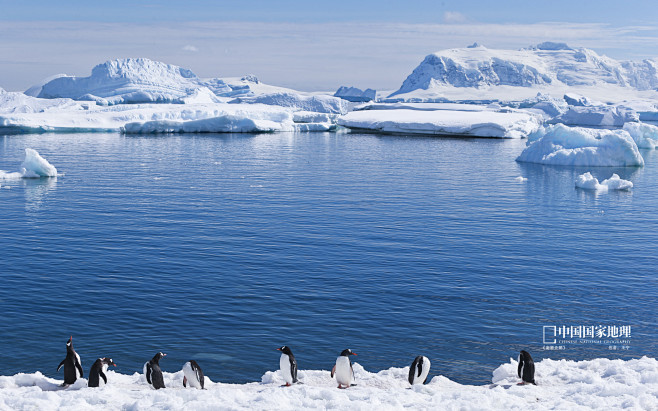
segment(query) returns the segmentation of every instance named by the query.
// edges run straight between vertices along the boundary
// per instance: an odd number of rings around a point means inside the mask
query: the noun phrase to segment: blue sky
[[[341,85],[387,89],[396,89],[424,56],[440,49],[465,46],[476,41],[490,48],[518,48],[544,41],[564,41],[573,46],[587,47],[614,58],[627,59],[652,58],[658,56],[658,1],[498,1],[348,1],[340,0],[319,2],[246,0],[242,1],[90,1],[0,0],[0,87],[13,91],[22,90],[53,74],[88,75],[94,65],[109,59],[125,57],[145,57],[183,66],[204,77],[256,75],[266,83],[306,90],[334,90]]]

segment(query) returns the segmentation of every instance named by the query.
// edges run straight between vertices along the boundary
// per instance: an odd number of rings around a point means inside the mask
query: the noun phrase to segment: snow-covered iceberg
[[[578,127],[570,127],[559,124],[542,129],[530,136],[527,147],[516,160],[520,162],[526,162],[555,165],[586,166],[621,166],[636,167],[644,165],[644,160],[639,151],[637,145],[629,133],[623,130],[590,129]]]
[[[623,129],[629,133],[639,148],[654,149],[658,146],[658,127],[650,124],[640,123],[628,123],[624,125]]]
[[[512,138],[523,138],[540,128],[540,119],[536,116],[526,112],[504,112],[483,109],[477,110],[444,110],[440,109],[430,110],[421,110],[406,108],[388,110],[386,109],[353,111],[338,119],[338,124],[348,128],[356,130],[389,133],[472,136],[477,137]]]
[[[518,386],[517,363],[513,359],[493,371],[492,384],[475,386],[456,383],[443,376],[434,376],[428,384],[410,387],[407,380],[409,368],[392,368],[375,373],[367,371],[358,363],[353,364],[357,386],[342,390],[337,389],[329,371],[313,370],[299,370],[299,378],[304,383],[282,388],[283,379],[278,371],[264,373],[261,382],[242,384],[229,384],[212,381],[212,371],[206,369],[205,390],[200,390],[182,387],[183,372],[164,373],[165,389],[153,390],[148,386],[143,375],[136,373],[130,375],[107,371],[108,384],[98,388],[87,388],[84,378],[66,388],[60,386],[62,381],[46,377],[39,372],[0,377],[0,403],[9,409],[38,409],[42,410],[103,408],[111,410],[132,409],[238,409],[243,410],[356,409],[477,409],[502,410],[535,408],[540,409],[655,409],[658,405],[658,360],[645,357],[627,361],[604,359],[577,361],[543,359],[535,363],[537,386],[528,385]]]
[[[633,109],[623,106],[602,106],[570,106],[566,112],[562,113],[547,121],[547,123],[552,124],[560,123],[568,125],[587,127],[622,127],[626,123],[639,121],[639,116]]]
[[[291,108],[304,111],[309,111],[325,113],[342,114],[348,112],[348,105],[346,101],[335,97],[323,95],[302,95],[298,93],[289,91],[280,90],[274,92],[255,95],[248,95],[235,98],[228,102],[234,104],[263,104]]]
[[[20,171],[16,172],[6,172],[0,169],[0,180],[26,178],[57,177],[57,169],[45,159],[39,155],[39,153],[35,150],[30,148],[26,148],[24,161],[22,162]]]
[[[629,190],[633,187],[633,183],[630,181],[622,179],[617,174],[613,174],[610,178],[606,179],[599,183],[598,179],[588,172],[578,176],[575,183],[576,187],[589,190],[601,191],[618,190]]]

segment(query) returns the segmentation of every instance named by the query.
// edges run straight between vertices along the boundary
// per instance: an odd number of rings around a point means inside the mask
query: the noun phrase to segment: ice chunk
[[[484,137],[509,138],[523,138],[539,128],[539,119],[535,116],[528,113],[514,112],[510,113],[491,111],[468,111],[438,110],[428,111],[403,109],[395,110],[375,110],[353,111],[338,119],[338,124],[355,130],[368,130],[386,133],[399,133],[449,135],[458,135]]]
[[[561,123],[566,125],[604,127],[622,127],[626,122],[639,122],[639,116],[633,109],[623,106],[569,106],[568,111],[548,121],[549,124]]]
[[[342,86],[335,92],[334,96],[353,102],[365,102],[375,100],[376,96],[376,91],[372,89],[366,89],[365,91],[355,87],[350,87]]]
[[[0,179],[36,178],[43,177],[57,177],[57,169],[41,156],[39,154],[36,150],[29,148],[25,148],[25,158],[21,165],[21,171],[17,172],[7,172],[0,170]]]
[[[654,149],[658,146],[658,127],[656,126],[644,123],[626,123],[623,128],[623,129],[629,133],[639,148]]]
[[[635,142],[628,132],[621,130],[609,130],[589,129],[578,127],[570,127],[559,124],[547,127],[543,136],[534,142],[529,141],[529,146],[522,152],[516,161],[544,164],[580,166],[624,166],[635,167],[644,165],[644,161]]]
[[[581,175],[579,175],[575,183],[576,187],[589,190],[601,191],[616,190],[629,190],[633,187],[633,183],[627,180],[623,180],[616,174],[614,174],[609,178],[600,183],[590,172],[588,172]]]
[[[574,93],[568,93],[564,95],[564,99],[566,103],[572,106],[588,106],[592,105],[592,103],[587,97]]]

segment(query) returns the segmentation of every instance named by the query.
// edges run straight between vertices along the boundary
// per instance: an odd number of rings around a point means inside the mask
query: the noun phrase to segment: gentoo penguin
[[[338,388],[346,388],[350,387],[351,383],[354,378],[354,374],[352,364],[349,355],[358,355],[350,350],[352,349],[346,349],[341,352],[339,357],[337,358],[336,363],[332,370],[331,375],[332,379],[335,374],[338,384]]]
[[[277,348],[277,350],[282,352],[280,359],[280,370],[285,382],[285,386],[290,386],[294,383],[298,382],[297,375],[298,368],[296,360],[291,350],[288,346],[284,346],[280,348]]]
[[[58,366],[57,370],[58,372],[63,365],[64,367],[64,385],[69,385],[75,383],[76,379],[83,377],[83,371],[82,369],[79,355],[76,353],[72,345],[72,337],[71,335],[67,343],[67,354],[65,359]]]
[[[429,359],[424,356],[417,356],[414,360],[410,368],[409,373],[408,380],[411,385],[422,384],[426,383],[431,364]]]
[[[144,373],[146,377],[147,382],[155,389],[165,388],[163,376],[161,369],[159,365],[159,360],[163,357],[167,355],[159,351],[150,361],[149,361],[144,364]]]
[[[534,378],[535,370],[533,359],[527,351],[522,350],[520,351],[517,374],[523,380],[519,385],[527,384],[531,384],[536,385]]]
[[[188,382],[191,387],[199,389],[204,389],[204,375],[202,370],[198,364],[193,360],[185,363],[183,367],[184,376],[183,381],[183,386],[187,387]]]
[[[95,361],[91,368],[88,379],[88,387],[99,387],[100,383],[100,379],[101,377],[106,385],[107,383],[107,379],[105,373],[109,365],[116,366],[112,359],[104,357],[105,358],[100,358]]]

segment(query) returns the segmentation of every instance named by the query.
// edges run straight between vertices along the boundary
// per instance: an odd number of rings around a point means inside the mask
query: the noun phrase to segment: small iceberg
[[[590,172],[587,172],[578,176],[575,184],[577,188],[606,192],[610,190],[619,190],[628,191],[633,187],[633,183],[630,181],[622,179],[617,174],[613,174],[609,179],[603,180],[600,184],[597,178],[593,176]]]
[[[36,150],[29,148],[25,148],[25,158],[21,165],[21,170],[18,172],[6,172],[0,169],[0,179],[8,180],[11,179],[30,178],[51,177],[57,177],[57,169],[41,156],[39,154]]]

